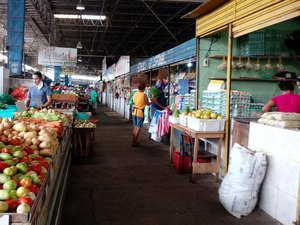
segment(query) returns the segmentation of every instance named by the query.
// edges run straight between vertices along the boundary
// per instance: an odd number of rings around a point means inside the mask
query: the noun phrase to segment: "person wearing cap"
[[[290,81],[284,81],[284,80],[279,82],[278,86],[282,92],[282,94],[277,96],[275,96],[268,101],[262,108],[263,112],[267,112],[272,110],[273,107],[277,107],[277,111],[279,112],[300,113],[300,95],[294,93],[294,83]]]
[[[49,86],[45,85],[42,80],[42,74],[40,71],[36,71],[32,76],[33,82],[34,80],[34,85],[30,87],[29,91],[28,92],[28,96],[26,100],[25,101],[26,106],[29,107],[39,108],[39,109],[47,107],[52,103],[52,92]]]
[[[150,105],[151,104],[148,99],[147,95],[145,94],[144,93],[146,87],[147,86],[143,83],[138,86],[138,91],[135,93],[134,94],[132,98],[133,100],[133,109],[132,116],[134,129],[133,132],[132,142],[132,146],[135,147],[141,145],[137,142],[138,136],[139,138],[140,131],[143,126],[144,118],[144,109],[146,105]]]

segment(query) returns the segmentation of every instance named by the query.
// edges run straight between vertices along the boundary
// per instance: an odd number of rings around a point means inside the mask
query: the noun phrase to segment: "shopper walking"
[[[92,115],[97,115],[96,111],[97,107],[97,99],[98,95],[96,90],[92,87],[90,93],[90,98],[89,100],[90,102]]]
[[[28,107],[32,107],[40,109],[43,108],[48,107],[52,102],[52,92],[49,86],[45,85],[42,80],[42,74],[40,71],[36,71],[32,76],[32,77],[34,84],[35,85],[31,86],[28,92],[28,96],[26,100],[25,101],[26,106]]]
[[[140,131],[143,126],[144,118],[144,109],[146,105],[150,105],[151,104],[148,99],[147,95],[145,94],[144,93],[146,87],[147,86],[143,83],[138,86],[138,90],[133,96],[133,111],[132,116],[134,129],[133,130],[132,145],[133,147],[141,145],[137,142],[138,136],[139,138]]]

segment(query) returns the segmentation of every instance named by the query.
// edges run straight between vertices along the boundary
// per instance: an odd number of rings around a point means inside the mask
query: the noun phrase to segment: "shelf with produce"
[[[275,78],[270,79],[256,78],[245,77],[241,77],[239,78],[231,78],[231,81],[238,81],[243,82],[241,81],[254,82],[277,82],[281,80],[293,81],[297,81],[294,79],[287,79],[283,78],[279,79],[278,78],[274,79]],[[228,79],[224,77],[225,78],[215,77],[210,77],[207,79],[212,80],[221,80],[225,81]]]
[[[256,56],[250,55],[252,56],[233,56],[233,59],[240,59],[238,58],[245,59],[249,58],[252,59],[258,59],[256,58],[265,59],[280,59],[278,58],[287,59],[293,59],[300,58],[300,55],[294,56]],[[212,55],[214,56],[210,56],[207,58],[216,59],[223,59],[225,57],[226,60],[227,58],[227,56],[223,55]]]
[[[19,117],[13,121],[5,119],[1,121],[2,128],[6,128],[1,136],[1,165],[9,162],[2,159],[4,156],[8,157],[11,153],[11,157],[19,158],[18,162],[13,162],[21,177],[17,178],[17,173],[12,179],[20,179],[20,185],[15,186],[18,191],[20,187],[36,194],[36,198],[32,198],[33,203],[31,207],[27,206],[21,210],[15,209],[0,213],[0,216],[9,216],[9,225],[45,225],[47,222],[55,220],[60,216],[60,207],[56,206],[61,204],[66,183],[68,170],[70,165],[72,129],[71,118],[65,117],[69,120],[64,127],[60,117],[56,124],[60,126],[48,128],[41,126],[40,122],[45,122],[44,119]],[[24,178],[31,179],[33,184],[29,182],[27,186],[23,185],[21,182]],[[29,200],[33,194],[26,194],[23,200]],[[17,190],[17,197],[16,205],[21,203],[20,197]],[[2,179],[7,173],[1,170],[0,172]],[[53,112],[43,110],[38,113],[51,113],[53,116]],[[9,186],[5,188],[0,188],[4,194]],[[11,152],[3,155],[4,149],[8,152],[11,147]],[[36,112],[31,114],[27,112],[26,116],[31,116],[36,114]],[[45,161],[47,157],[52,157],[51,161]],[[14,200],[9,197],[9,199],[11,206]],[[46,125],[56,125],[50,122],[46,122]],[[61,135],[56,137],[56,129]],[[14,167],[7,164],[7,169]],[[62,126],[64,130],[63,134],[61,131]],[[10,134],[5,131],[10,129]],[[43,142],[48,142],[48,146]],[[21,136],[17,135],[23,132]],[[52,133],[50,138],[50,130]],[[19,164],[22,164],[23,168]]]

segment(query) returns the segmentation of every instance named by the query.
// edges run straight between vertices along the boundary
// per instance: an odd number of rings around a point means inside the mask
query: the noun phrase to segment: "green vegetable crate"
[[[95,128],[73,128],[73,144],[72,142],[73,154],[75,156],[92,156],[93,150],[94,138],[95,132]]]

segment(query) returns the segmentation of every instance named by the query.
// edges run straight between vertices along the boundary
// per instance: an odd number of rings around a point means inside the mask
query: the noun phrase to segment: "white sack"
[[[230,161],[228,172],[223,180],[219,190],[219,200],[224,207],[229,213],[238,218],[249,215],[252,212],[256,205],[259,192],[262,182],[266,173],[267,167],[267,163],[266,156],[261,152],[253,152],[243,147],[236,143],[231,150]]]

